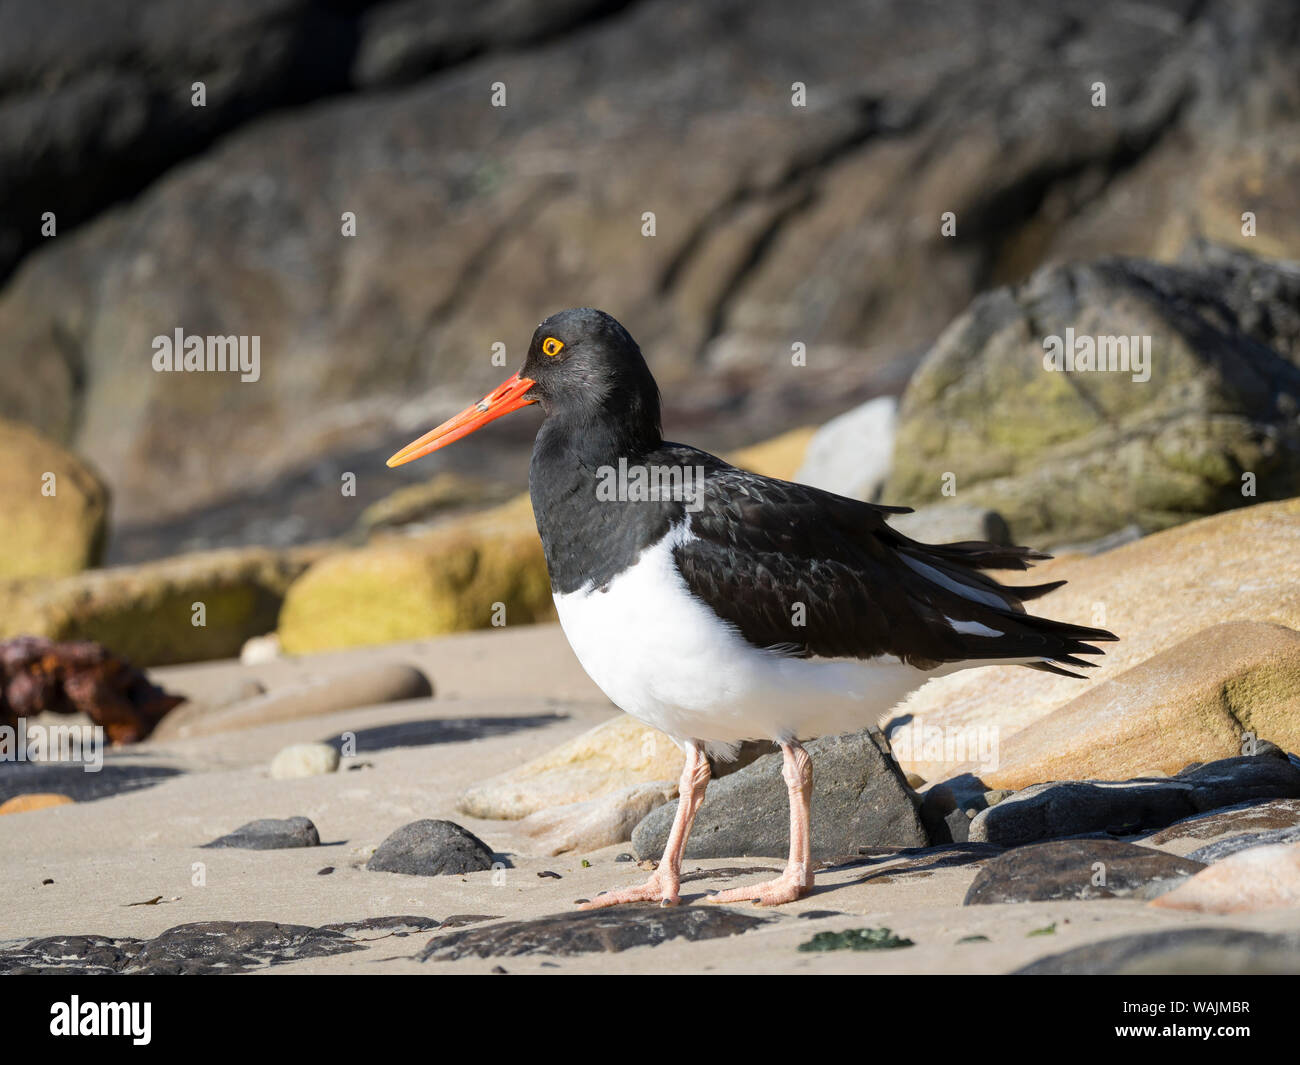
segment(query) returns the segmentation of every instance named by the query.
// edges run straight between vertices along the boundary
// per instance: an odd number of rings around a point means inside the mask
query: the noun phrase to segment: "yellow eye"
[[[564,343],[553,337],[548,337],[543,341],[542,348],[543,353],[550,357],[555,357],[565,347]]]

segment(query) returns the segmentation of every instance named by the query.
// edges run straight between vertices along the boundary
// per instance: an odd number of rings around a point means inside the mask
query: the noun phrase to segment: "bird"
[[[522,368],[482,399],[393,454],[387,465],[400,466],[456,441],[509,413],[537,403],[543,411],[529,466],[529,491],[560,625],[582,667],[611,701],[628,715],[667,734],[685,753],[677,809],[662,858],[645,884],[609,890],[581,903],[587,909],[639,902],[679,905],[684,849],[712,772],[710,760],[729,760],[745,740],[771,741],[781,749],[790,816],[788,859],[778,878],[707,895],[706,901],[781,905],[804,897],[814,888],[811,827],[812,765],[804,741],[869,726],[929,679],[967,668],[1010,663],[1077,679],[1099,642],[1117,640],[1109,631],[1030,615],[1023,604],[1066,583],[1004,586],[984,571],[1023,570],[1050,556],[1029,548],[972,541],[934,545],[908,538],[886,520],[911,508],[875,504],[743,470],[699,449],[662,439],[660,391],[637,342],[613,316],[592,308],[574,308],[549,316],[535,329]]]

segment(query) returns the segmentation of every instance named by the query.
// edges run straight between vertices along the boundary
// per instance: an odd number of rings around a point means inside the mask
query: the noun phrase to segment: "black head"
[[[618,427],[636,441],[652,446],[660,442],[660,400],[658,388],[635,340],[619,322],[607,313],[589,307],[562,311],[541,322],[534,334],[520,375],[536,382],[530,393],[537,398],[549,418],[559,418],[578,427],[591,427],[598,423]]]

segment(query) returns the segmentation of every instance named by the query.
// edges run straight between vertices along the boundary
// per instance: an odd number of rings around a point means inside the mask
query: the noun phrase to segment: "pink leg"
[[[814,879],[811,862],[810,812],[812,789],[812,768],[809,754],[796,740],[781,743],[784,758],[783,776],[788,788],[791,821],[790,828],[790,851],[787,865],[781,876],[774,880],[749,887],[734,888],[707,896],[706,901],[717,903],[752,901],[760,905],[776,905],[793,901],[806,895],[813,887]]]
[[[702,802],[711,773],[710,765],[702,750],[689,740],[686,745],[686,758],[679,784],[679,803],[663,856],[656,870],[644,885],[599,894],[593,899],[580,905],[580,909],[597,909],[630,902],[659,900],[662,907],[679,904],[680,877],[683,854],[693,821]]]

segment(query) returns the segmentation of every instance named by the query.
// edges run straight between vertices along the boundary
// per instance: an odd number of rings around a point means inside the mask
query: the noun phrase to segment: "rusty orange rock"
[[[74,800],[65,795],[54,793],[25,793],[12,797],[0,805],[0,815],[13,814],[32,811],[51,807],[74,804]]]

